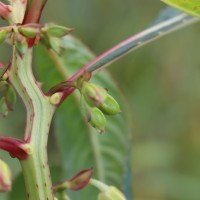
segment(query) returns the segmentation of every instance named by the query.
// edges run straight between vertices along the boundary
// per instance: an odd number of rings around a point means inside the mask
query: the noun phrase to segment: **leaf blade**
[[[200,17],[200,1],[196,0],[160,0],[167,4],[180,10],[190,15]]]
[[[122,189],[123,187],[125,172],[125,163],[128,152],[128,121],[123,99],[115,83],[111,79],[110,75],[107,72],[103,71],[100,73],[95,75],[92,79],[92,81],[104,87],[109,88],[109,93],[117,99],[122,109],[123,113],[109,118],[106,128],[107,133],[103,135],[98,134],[95,129],[91,128],[86,122],[81,115],[81,112],[79,106],[79,94],[76,92],[68,98],[58,110],[55,120],[55,127],[57,131],[57,136],[61,145],[61,151],[64,158],[66,158],[63,163],[65,180],[70,178],[79,171],[89,168],[93,166],[95,171],[95,177],[110,184],[112,184]],[[41,70],[40,77],[44,80],[50,79],[47,73],[47,70],[50,75],[57,73],[58,77],[62,80],[61,76],[65,77],[74,74],[79,69],[93,59],[94,55],[79,41],[71,36],[66,36],[63,40],[63,44],[66,45],[67,51],[61,55],[62,63],[64,64],[68,74],[61,75],[55,71],[55,67],[50,60],[48,62],[51,62],[51,69],[46,65],[45,70]],[[93,192],[93,188],[88,187],[82,191],[76,193],[72,193],[72,196],[76,199],[83,199],[83,193],[86,198],[90,194],[96,197],[97,193]],[[53,85],[51,83],[45,83],[45,89],[46,89]],[[41,66],[45,63],[41,59],[37,66]],[[52,81],[55,83],[59,80],[55,76]],[[47,62],[47,55],[44,57]],[[38,52],[41,53],[41,48]]]

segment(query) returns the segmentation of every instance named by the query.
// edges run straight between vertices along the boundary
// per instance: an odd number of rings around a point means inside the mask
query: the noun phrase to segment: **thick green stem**
[[[24,140],[29,144],[29,157],[25,160],[21,160],[22,171],[24,176],[28,199],[33,200],[54,200],[51,179],[48,163],[47,152],[47,144],[48,136],[51,120],[55,110],[55,106],[50,103],[49,98],[43,94],[41,90],[38,86],[36,81],[32,73],[32,49],[28,49],[25,54],[21,57],[14,48],[12,64],[9,70],[9,80],[14,87],[24,103],[26,108],[27,114],[26,128]]]

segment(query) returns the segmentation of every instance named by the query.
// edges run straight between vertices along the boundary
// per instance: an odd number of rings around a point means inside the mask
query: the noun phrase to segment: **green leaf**
[[[106,71],[101,71],[92,78],[92,81],[100,85],[109,89],[109,93],[119,102],[122,110],[121,114],[107,118],[107,124],[105,130],[105,134],[100,134],[86,122],[81,114],[79,102],[80,96],[78,92],[74,92],[63,104],[58,110],[55,119],[54,127],[58,138],[63,160],[63,180],[67,180],[73,177],[79,171],[93,167],[95,173],[94,177],[122,189],[123,187],[125,171],[125,163],[127,158],[128,146],[128,122],[127,113],[124,100],[120,92],[115,83]],[[62,39],[62,44],[68,49],[59,56],[55,55],[55,53],[49,52],[55,60],[54,63],[47,53],[41,46],[36,51],[36,68],[39,77],[44,83],[45,91],[57,83],[65,80],[73,74],[79,69],[93,59],[94,55],[78,40],[71,36],[67,36]],[[70,195],[75,199],[96,199],[98,191],[92,187],[89,186],[78,192],[70,192]]]
[[[13,183],[12,191],[9,194],[9,198],[7,199],[11,200],[15,199],[26,200],[27,198],[25,189],[24,180],[22,174],[20,173],[15,179]],[[16,195],[17,193],[17,197],[16,199]]]
[[[160,0],[162,1],[169,5],[174,7],[182,11],[187,13],[187,14],[195,16],[200,17],[200,1],[198,0]]]

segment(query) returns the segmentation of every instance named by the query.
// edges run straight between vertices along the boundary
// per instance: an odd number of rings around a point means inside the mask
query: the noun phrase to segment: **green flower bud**
[[[12,86],[9,86],[7,91],[5,95],[5,101],[7,106],[10,111],[13,111],[14,109],[14,107],[16,103],[16,95],[15,91]]]
[[[1,30],[0,33],[0,44],[2,44],[5,40],[8,33],[8,30]]]
[[[57,37],[59,38],[64,36],[70,32],[72,31],[72,29],[65,27],[54,24],[47,24],[43,29],[42,27],[42,32],[48,34],[48,35],[53,37]]]
[[[56,92],[58,93],[55,93],[51,96],[49,100],[52,105],[56,105],[59,104],[62,97],[62,93]]]
[[[106,98],[103,103],[99,106],[99,108],[104,114],[109,115],[114,115],[120,112],[121,112],[119,105],[115,99],[110,95],[108,94]]]
[[[106,124],[106,119],[104,115],[97,107],[93,107],[92,109],[91,107],[91,118],[89,122],[91,125],[92,126],[98,130],[99,132],[103,132]]]
[[[85,100],[83,96],[81,96],[81,105],[80,105],[83,116],[86,118],[87,122],[89,122],[91,126],[92,126],[98,130],[98,131],[103,132],[104,130],[104,128],[106,124],[106,120],[104,114],[96,107],[90,107]]]
[[[93,83],[85,82],[82,84],[82,88],[81,90],[82,94],[84,97],[87,103],[91,106],[97,106],[97,107],[101,105],[103,103],[107,96],[107,91],[103,88]]]
[[[0,192],[9,192],[11,190],[12,182],[12,175],[11,171],[9,167],[5,162],[0,159]]]
[[[117,188],[113,186],[109,186],[107,190],[103,192],[101,192],[98,196],[98,200],[126,200],[126,199],[123,193],[120,192]]]
[[[0,98],[4,97],[8,89],[8,87],[9,87],[7,82],[5,81],[0,81]]]
[[[20,33],[29,38],[35,38],[38,33],[39,33],[39,29],[38,28],[28,27],[21,27],[18,29]]]

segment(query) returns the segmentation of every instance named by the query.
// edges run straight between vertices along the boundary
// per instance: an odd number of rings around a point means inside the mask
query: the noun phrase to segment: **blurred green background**
[[[132,178],[134,183],[132,188],[135,200],[200,200],[200,58],[199,54],[200,50],[200,45],[199,36],[200,32],[199,23],[197,23],[173,33],[149,44],[123,58],[119,61],[111,65],[109,69],[125,96],[129,106],[132,141],[132,149],[131,160],[133,173]],[[148,27],[163,9],[165,5],[158,0],[61,0],[57,1],[49,0],[46,7],[42,20],[44,22],[53,22],[70,27],[74,28],[74,34],[82,40],[93,51],[98,55],[109,48],[126,38]],[[0,48],[1,55],[1,59],[6,60],[9,58],[4,46]],[[13,126],[16,126],[16,130],[23,127],[23,123],[13,119]],[[6,123],[1,118],[0,125],[4,131],[9,131],[2,125]]]

